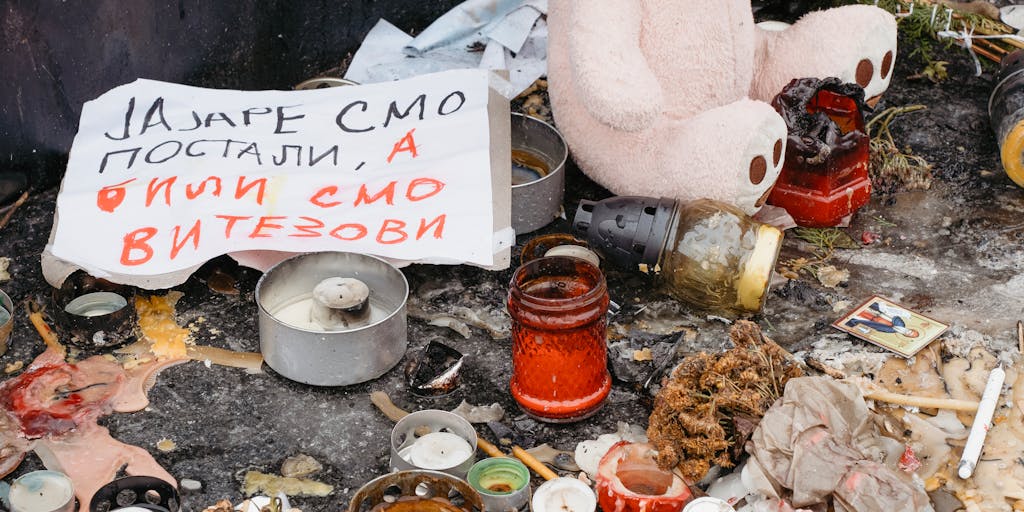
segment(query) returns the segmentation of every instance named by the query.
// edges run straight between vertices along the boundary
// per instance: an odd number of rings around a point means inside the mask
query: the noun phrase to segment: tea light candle
[[[596,496],[589,486],[574,478],[563,477],[548,481],[541,485],[534,494],[532,504],[534,512],[594,512],[597,504]]]
[[[61,472],[44,470],[27,473],[15,480],[11,486],[9,497],[12,512],[72,512],[75,503],[73,486],[70,478]]]
[[[433,432],[419,437],[408,449],[407,453],[403,456],[408,462],[421,469],[442,470],[455,467],[469,459],[473,454],[474,450],[466,440],[456,434],[445,432]]]

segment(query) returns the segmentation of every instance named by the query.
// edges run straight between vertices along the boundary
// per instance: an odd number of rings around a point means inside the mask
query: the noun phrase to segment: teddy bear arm
[[[614,129],[633,132],[649,128],[663,111],[663,95],[661,86],[648,64],[640,46],[641,13],[639,2],[623,2],[619,0],[571,0],[572,30],[569,42],[569,59],[576,91],[582,103],[596,120]]]
[[[867,98],[878,97],[886,90],[890,81],[896,53],[897,29],[895,20],[891,14],[881,9],[866,5],[850,5],[809,13],[785,30],[777,31],[757,29],[757,46],[754,78],[750,94],[752,98],[770,102],[791,79],[810,77],[837,77],[846,82],[857,83],[863,87]]]

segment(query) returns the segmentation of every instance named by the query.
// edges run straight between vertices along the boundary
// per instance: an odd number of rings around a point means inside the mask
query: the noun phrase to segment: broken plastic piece
[[[557,450],[546,443],[532,448],[525,451],[539,461],[565,471],[578,472],[581,468],[575,463],[573,453],[567,451]]]
[[[475,406],[463,400],[458,407],[450,411],[461,416],[471,423],[487,423],[499,421],[504,417],[505,412],[501,405],[497,403],[485,406]]]
[[[458,351],[444,344],[432,340],[407,363],[405,370],[406,381],[411,391],[415,394],[423,396],[440,396],[450,393],[459,387],[461,381],[460,374],[464,359],[464,355]]]

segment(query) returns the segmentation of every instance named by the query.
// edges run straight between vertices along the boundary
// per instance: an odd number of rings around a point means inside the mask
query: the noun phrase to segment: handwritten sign
[[[302,252],[335,250],[369,253],[400,260],[462,262],[485,266],[495,265],[496,235],[508,226],[508,215],[493,214],[502,187],[492,180],[493,145],[501,149],[501,120],[488,113],[494,102],[485,71],[458,70],[380,84],[301,91],[251,91],[215,90],[144,80],[118,87],[85,104],[57,204],[57,218],[48,250],[55,256],[99,276],[153,276],[191,268],[221,254],[247,250]]]

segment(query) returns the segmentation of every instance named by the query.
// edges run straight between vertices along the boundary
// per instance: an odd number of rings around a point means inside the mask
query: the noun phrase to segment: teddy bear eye
[[[765,179],[767,168],[767,164],[765,158],[762,156],[757,156],[751,161],[749,169],[749,175],[751,183],[755,185],[759,184]]]
[[[891,69],[893,61],[893,53],[890,51],[884,55],[881,66],[880,76],[883,80],[887,77]]]
[[[873,65],[869,59],[862,59],[857,66],[855,78],[858,85],[865,87],[870,83],[874,72]]]

